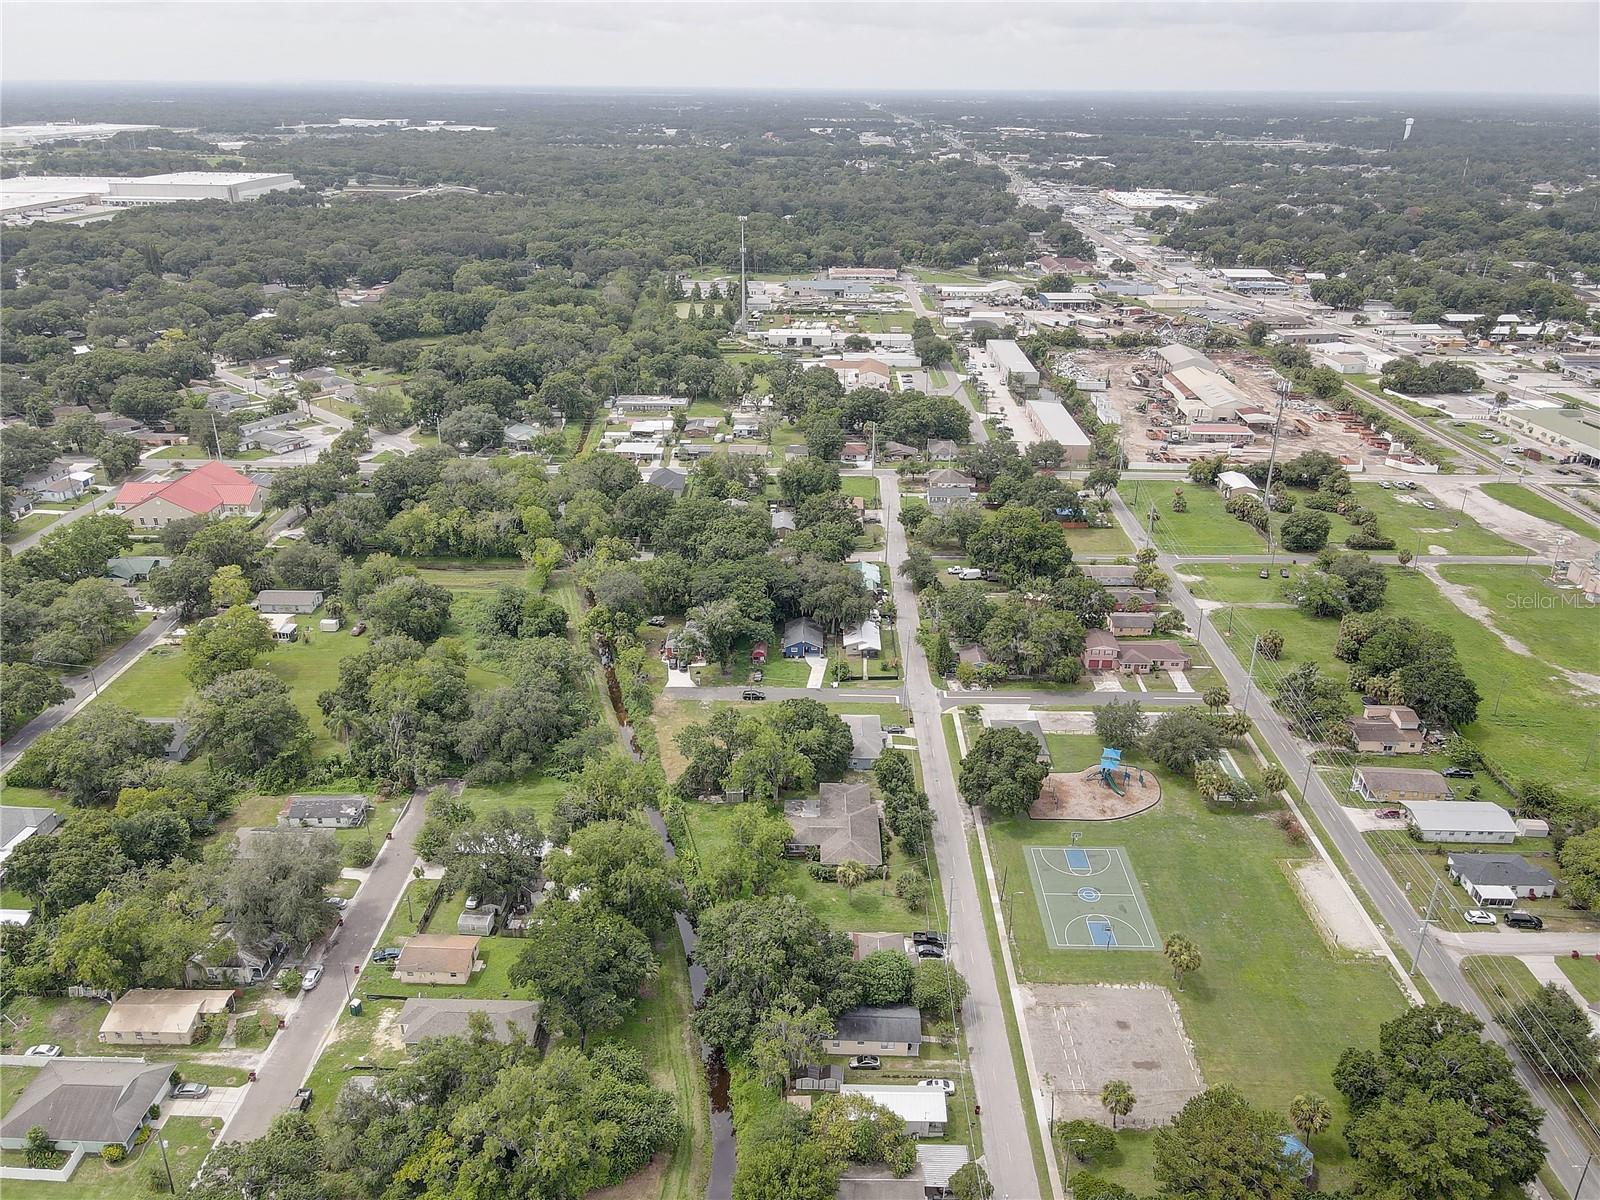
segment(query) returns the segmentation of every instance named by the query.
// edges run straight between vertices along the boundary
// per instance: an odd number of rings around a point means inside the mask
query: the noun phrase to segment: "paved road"
[[[1042,708],[1074,708],[1097,707],[1110,703],[1137,700],[1144,706],[1153,708],[1184,707],[1201,703],[1200,693],[1117,691],[1057,692],[1007,688],[997,691],[936,692],[941,709],[946,711],[972,704],[1025,704]]]
[[[114,502],[116,491],[112,490],[79,507],[65,513],[56,521],[8,545],[13,554],[17,554],[37,544],[45,534],[58,530],[94,512],[102,512]],[[135,471],[128,479],[137,479],[145,477],[143,473]]]
[[[386,841],[371,872],[344,913],[344,925],[335,944],[328,948],[321,959],[327,973],[319,987],[301,997],[286,1026],[272,1043],[233,1121],[222,1131],[226,1140],[245,1141],[260,1137],[277,1114],[285,1111],[315,1064],[346,1005],[353,977],[366,963],[395,906],[412,877],[410,871],[417,858],[412,843],[424,817],[423,790],[413,796],[408,809],[394,827],[392,841]]]
[[[983,1110],[981,1120],[987,1169],[1001,1200],[1032,1200],[1045,1194],[1035,1173],[1019,1085],[1010,1051],[995,964],[991,956],[967,841],[970,812],[957,795],[954,772],[943,735],[941,703],[920,644],[910,636],[902,639],[908,698],[915,725],[924,785],[936,814],[933,843],[943,882],[949,891],[949,928],[952,958],[971,988],[962,1012],[976,1099]],[[898,481],[892,472],[879,472],[889,562],[901,562],[909,552],[900,523]],[[893,592],[903,627],[915,630],[917,602],[902,573],[893,576]]]
[[[1199,639],[1234,697],[1250,696],[1248,714],[1285,769],[1301,784],[1302,794],[1346,862],[1348,872],[1371,897],[1379,917],[1397,937],[1414,945],[1421,924],[1419,911],[1394,880],[1363,835],[1354,828],[1336,797],[1312,769],[1305,749],[1259,687],[1250,687],[1232,647],[1209,620],[1201,631]],[[1523,1082],[1547,1112],[1542,1134],[1550,1149],[1549,1166],[1571,1192],[1590,1150],[1574,1125],[1554,1103],[1544,1083],[1513,1048],[1483,1002],[1463,978],[1459,964],[1460,945],[1436,931],[1429,931],[1421,943],[1420,969],[1439,999],[1474,1013],[1485,1022],[1486,1032],[1507,1047]],[[1178,560],[1162,552],[1157,561],[1172,579],[1169,599],[1194,629],[1199,618],[1198,606],[1177,574]],[[1113,511],[1136,546],[1150,543],[1128,506],[1113,492]],[[1594,1194],[1600,1195],[1599,1176]],[[1599,950],[1600,939],[1591,939]]]
[[[17,757],[38,737],[62,724],[88,704],[101,689],[130,667],[144,653],[177,624],[176,613],[165,613],[159,615],[146,627],[112,653],[90,673],[65,678],[63,682],[74,691],[71,699],[44,711],[10,737],[0,751],[0,771],[9,768]]]
[[[671,698],[711,701],[737,701],[742,699],[742,693],[750,686],[762,692],[766,700],[777,701],[790,699],[849,700],[906,703],[905,688],[876,688],[872,689],[840,688],[782,688],[759,685],[736,685],[708,687],[666,687],[663,693]]]

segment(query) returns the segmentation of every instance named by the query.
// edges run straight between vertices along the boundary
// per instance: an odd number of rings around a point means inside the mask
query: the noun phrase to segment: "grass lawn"
[[[660,973],[649,985],[629,1018],[615,1031],[596,1040],[627,1043],[640,1051],[655,1084],[673,1094],[683,1128],[661,1180],[660,1200],[690,1200],[703,1195],[710,1166],[709,1102],[706,1076],[691,1030],[692,1003],[686,959],[676,935],[670,932],[658,948],[661,962]]]
[[[1542,496],[1514,483],[1498,482],[1480,485],[1480,490],[1485,494],[1516,509],[1596,541],[1600,541],[1600,528],[1571,513]]]
[[[529,581],[529,571],[519,560],[489,560],[478,562],[467,560],[424,560],[419,572],[425,580],[445,587],[456,593],[490,591],[504,584],[525,588]]]
[[[858,496],[865,499],[869,508],[877,508],[881,506],[879,483],[875,476],[846,476],[841,479],[841,490],[845,496]]]
[[[1215,490],[1186,482],[1136,480],[1119,484],[1119,493],[1141,523],[1148,526],[1148,513],[1153,504],[1159,516],[1154,535],[1162,549],[1179,555],[1194,554],[1261,553],[1265,550],[1264,540],[1253,528],[1225,512],[1223,498]],[[1171,509],[1172,495],[1181,488],[1187,503],[1187,511],[1175,514]]]
[[[1252,815],[1208,811],[1189,782],[1160,771],[1164,795],[1158,808],[1112,825],[1010,819],[989,826],[995,866],[1008,881],[1018,968],[1027,981],[1173,984],[1160,953],[1132,951],[1111,955],[1049,949],[1027,871],[1024,850],[1029,845],[1061,846],[1080,832],[1086,846],[1124,846],[1145,891],[1160,936],[1181,931],[1194,939],[1205,963],[1175,994],[1206,1081],[1238,1085],[1255,1103],[1281,1111],[1297,1092],[1313,1088],[1339,1103],[1330,1079],[1333,1065],[1346,1045],[1372,1043],[1379,1025],[1403,1007],[1400,993],[1383,962],[1338,955],[1325,947],[1287,876],[1289,865],[1312,857],[1310,850],[1291,846],[1273,824]],[[1061,744],[1073,770],[1089,766],[1097,749],[1083,736]],[[1318,1156],[1325,1173],[1348,1161],[1341,1140],[1319,1138]],[[1256,770],[1245,754],[1234,752],[1248,776]]]
[[[39,1067],[7,1067],[0,1083],[0,1116],[7,1111],[38,1073]]]
[[[399,1042],[397,1028],[392,1038],[388,1034],[402,1006],[400,1001],[364,1001],[361,1015],[353,1016],[346,1008],[338,1020],[333,1037],[314,1066],[307,1080],[313,1094],[310,1112],[313,1119],[324,1119],[331,1111],[340,1091],[352,1074],[370,1074],[400,1065],[405,1056],[403,1045]]]
[[[14,522],[12,532],[5,540],[7,544],[20,540],[50,526],[64,514],[60,512],[50,511],[35,511],[27,514]]]
[[[940,388],[947,387],[949,382],[947,375],[943,370],[936,368],[929,368],[929,372],[930,383],[934,386]]]
[[[7,1200],[61,1200],[69,1195],[73,1200],[121,1200],[149,1194],[144,1180],[150,1163],[162,1163],[161,1151],[153,1138],[117,1166],[108,1166],[97,1154],[85,1156],[66,1185],[35,1181],[6,1180],[4,1189]],[[221,1126],[217,1118],[171,1117],[161,1127],[159,1136],[167,1142],[166,1160],[179,1196],[186,1192]]]
[[[836,931],[907,932],[941,925],[939,900],[934,903],[935,913],[910,911],[893,893],[893,879],[904,873],[924,873],[921,860],[913,861],[892,846],[889,860],[890,880],[869,880],[851,894],[835,883],[814,880],[803,861],[785,860],[780,864],[772,894],[791,894]],[[735,805],[693,803],[685,805],[693,846],[704,859],[713,859],[730,844],[730,828]],[[939,894],[936,874],[934,878],[935,896]]]
[[[1242,605],[1252,605],[1285,603],[1281,591],[1284,581],[1277,570],[1270,570],[1268,579],[1261,579],[1259,573],[1265,564],[1192,563],[1180,565],[1179,570],[1190,591],[1197,599],[1210,600]]]
[[[497,784],[469,786],[462,791],[460,798],[479,812],[493,811],[504,808],[516,812],[532,812],[542,824],[547,824],[567,786],[563,780],[537,772],[526,779]]]
[[[1448,582],[1469,587],[1478,601],[1493,611],[1494,626],[1527,646],[1536,656],[1561,667],[1600,675],[1600,614],[1581,600],[1574,591],[1558,591],[1545,583],[1546,573],[1540,569],[1508,565],[1494,566],[1441,565],[1439,572]]]
[[[1471,516],[1459,514],[1459,505],[1449,506],[1423,489],[1416,492],[1396,492],[1368,484],[1356,484],[1353,492],[1359,502],[1377,515],[1381,531],[1395,540],[1397,549],[1410,549],[1415,553],[1428,553],[1428,546],[1442,546],[1446,553],[1469,555],[1521,554],[1525,549],[1482,527]],[[1438,506],[1432,511],[1421,506],[1425,498]]]
[[[1064,530],[1068,546],[1077,558],[1100,556],[1133,556],[1134,546],[1118,524],[1114,524],[1101,528],[1068,528]]]
[[[1592,1003],[1600,1000],[1600,961],[1593,957],[1574,959],[1567,956],[1556,959],[1562,971],[1583,996]]]
[[[881,333],[892,332],[909,333],[916,316],[914,312],[907,310],[902,311],[862,313],[849,314],[841,320],[841,326],[844,330]]]

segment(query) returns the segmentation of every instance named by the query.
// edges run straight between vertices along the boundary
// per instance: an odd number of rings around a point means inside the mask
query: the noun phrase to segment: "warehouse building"
[[[1040,384],[1039,371],[1015,341],[1007,339],[989,339],[984,349],[991,363],[1003,374],[1008,385],[1013,391],[1030,392],[1036,391]]]
[[[255,199],[267,193],[303,186],[292,174],[255,172],[222,172],[186,171],[135,177],[22,176],[5,180],[0,190],[7,208],[39,195],[65,196],[88,198],[88,203],[119,207],[203,200],[238,202]]]
[[[1250,407],[1252,403],[1246,395],[1220,374],[1194,366],[1185,366],[1163,376],[1162,385],[1173,398],[1179,410],[1192,422],[1216,422],[1231,419],[1243,408]]]
[[[1035,399],[1026,402],[1025,409],[1031,425],[1042,440],[1054,441],[1061,445],[1065,453],[1064,461],[1068,463],[1085,463],[1089,458],[1090,439],[1072,415],[1061,403]]]

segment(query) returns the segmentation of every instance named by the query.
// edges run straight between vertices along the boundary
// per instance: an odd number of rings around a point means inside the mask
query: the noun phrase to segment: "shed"
[[[500,907],[492,903],[482,903],[475,909],[464,909],[456,920],[458,934],[489,936],[495,934],[500,918]]]

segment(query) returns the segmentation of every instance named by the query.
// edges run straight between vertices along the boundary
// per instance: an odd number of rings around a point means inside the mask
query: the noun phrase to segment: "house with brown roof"
[[[1354,771],[1351,788],[1371,804],[1398,804],[1408,802],[1449,801],[1453,795],[1447,780],[1438,772],[1430,769],[1417,769],[1370,766],[1357,766]]]
[[[450,985],[463,986],[469,983],[478,960],[479,937],[462,935],[418,934],[406,941],[394,966],[393,978],[398,983]]]
[[[173,521],[200,515],[218,517],[260,513],[263,489],[236,470],[215,459],[170,481],[129,481],[121,486],[114,502],[115,511],[126,518],[135,529],[162,529]]]
[[[870,867],[883,865],[882,838],[878,808],[866,784],[823,783],[816,795],[786,802],[785,815],[794,832],[793,844],[803,847],[817,847],[822,865],[835,866],[849,859]]]
[[[1413,754],[1422,752],[1424,735],[1420,719],[1412,708],[1402,705],[1364,705],[1362,716],[1347,719],[1358,750],[1364,753],[1399,754]]]
[[[1126,674],[1147,674],[1158,671],[1188,671],[1192,666],[1192,656],[1176,642],[1160,640],[1123,640],[1104,630],[1091,630],[1086,636],[1085,648],[1081,656],[1085,669],[1092,672],[1116,670]]]
[[[233,1007],[234,993],[231,989],[141,989],[130,990],[113,1003],[99,1031],[98,1041],[112,1045],[189,1045],[193,1043],[207,1016],[228,1012]]]
[[[1111,586],[1106,589],[1116,609],[1123,612],[1154,612],[1158,598],[1154,589],[1134,587]]]
[[[1108,621],[1112,633],[1117,635],[1142,636],[1152,634],[1155,628],[1156,614],[1148,612],[1129,612],[1113,611],[1108,614]]]

